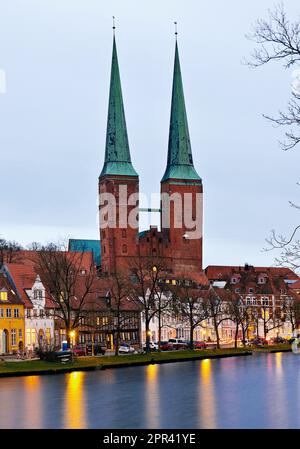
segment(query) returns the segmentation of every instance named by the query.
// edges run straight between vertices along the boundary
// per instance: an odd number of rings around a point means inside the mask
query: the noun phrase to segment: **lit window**
[[[31,344],[31,331],[30,329],[26,329],[26,344],[29,345]]]
[[[46,340],[47,344],[50,344],[51,338],[51,330],[50,328],[46,328]]]
[[[102,324],[104,325],[108,325],[108,317],[103,317],[102,320]]]
[[[36,342],[36,333],[35,329],[31,329],[31,340],[32,344],[35,344]]]
[[[1,291],[0,294],[0,300],[3,301],[7,301],[8,297],[8,295],[6,291]]]

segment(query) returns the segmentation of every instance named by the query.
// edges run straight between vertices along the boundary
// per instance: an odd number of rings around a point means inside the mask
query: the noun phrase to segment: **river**
[[[256,354],[252,356],[176,363],[90,372],[75,372],[68,374],[6,378],[0,379],[0,428],[160,428],[164,429],[189,428],[300,428],[300,356],[292,353]]]

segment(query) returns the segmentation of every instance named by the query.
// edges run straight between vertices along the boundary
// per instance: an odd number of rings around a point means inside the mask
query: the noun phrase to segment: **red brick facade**
[[[166,193],[171,196],[178,193],[182,200],[181,209],[175,211],[174,201],[170,202],[169,212],[162,207],[161,218],[161,232],[153,225],[150,229],[139,234],[137,228],[132,228],[128,222],[126,227],[121,227],[119,222],[121,206],[119,196],[119,186],[127,185],[127,201],[131,193],[138,193],[138,178],[119,176],[102,176],[99,181],[99,194],[110,193],[115,197],[117,210],[116,214],[117,222],[117,227],[108,227],[100,230],[101,246],[101,263],[102,271],[109,274],[124,271],[133,264],[133,259],[140,255],[146,257],[150,256],[162,258],[166,267],[174,274],[179,273],[202,273],[202,222],[203,218],[202,211],[202,183],[178,182],[171,180],[161,183],[161,194]],[[189,238],[189,232],[194,230],[186,227],[184,222],[185,200],[184,194],[190,194],[192,199],[192,209],[189,213],[192,219],[198,219],[197,226],[201,234],[199,238]],[[163,227],[163,214],[169,214],[169,227]],[[174,215],[180,214],[181,227],[176,227]],[[127,208],[127,217],[135,207],[130,204]],[[201,212],[196,214],[196,201],[199,201],[198,208]],[[101,215],[101,208],[105,206],[100,206],[100,217]]]

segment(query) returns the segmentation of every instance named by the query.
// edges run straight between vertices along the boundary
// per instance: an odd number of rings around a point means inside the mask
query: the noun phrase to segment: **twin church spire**
[[[194,167],[185,104],[178,49],[177,41],[176,40],[173,81],[170,124],[168,150],[167,167],[161,182],[174,179],[202,181]],[[104,165],[100,177],[107,175],[138,176],[132,165],[125,117],[118,62],[115,36],[113,37],[113,45],[108,114]]]
[[[118,61],[115,36],[113,38],[113,45],[111,71],[110,85],[108,114],[105,153],[105,159],[103,168],[100,177],[106,175],[115,175],[138,176],[131,162],[131,160],[125,116],[121,85]]]

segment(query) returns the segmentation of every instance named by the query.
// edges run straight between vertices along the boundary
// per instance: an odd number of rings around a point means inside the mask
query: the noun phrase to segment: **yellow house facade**
[[[16,293],[11,287],[6,277],[0,273],[0,354],[14,353],[24,349],[25,327],[24,305]]]

